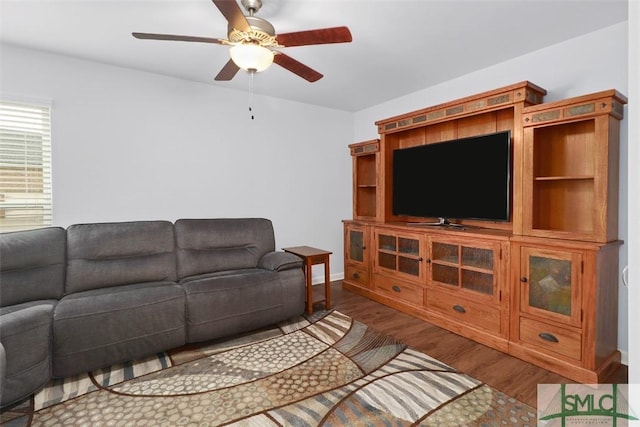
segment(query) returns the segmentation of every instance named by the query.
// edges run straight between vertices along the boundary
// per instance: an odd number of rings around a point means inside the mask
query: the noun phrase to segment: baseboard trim
[[[324,275],[320,275],[318,276],[313,276],[312,279],[312,285],[317,285],[324,284],[325,278],[324,280]],[[344,272],[341,272],[339,273],[330,274],[330,281],[344,280]]]

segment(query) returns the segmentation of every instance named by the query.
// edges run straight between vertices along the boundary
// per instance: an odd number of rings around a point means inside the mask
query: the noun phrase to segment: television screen
[[[451,219],[473,219],[499,221],[508,221],[510,200],[510,130],[495,133],[407,148],[393,150],[393,214],[398,215]]]

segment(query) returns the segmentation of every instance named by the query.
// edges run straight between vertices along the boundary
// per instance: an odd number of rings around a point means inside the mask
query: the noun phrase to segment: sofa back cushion
[[[133,222],[79,224],[70,226],[67,230],[67,272],[65,292],[70,293],[113,286],[164,280],[175,280],[175,246],[172,223],[167,221],[137,221]]]
[[[65,266],[66,234],[64,229],[57,227],[50,227],[41,229],[4,233],[0,234],[0,303],[3,307],[37,300],[58,299],[62,296],[64,288],[65,272]]]
[[[273,227],[270,220],[259,218],[239,218],[235,219],[183,219],[176,221],[175,226],[177,265],[177,273],[179,279],[190,276],[227,270],[231,270],[257,267],[258,262],[263,255],[275,250],[275,241]]]

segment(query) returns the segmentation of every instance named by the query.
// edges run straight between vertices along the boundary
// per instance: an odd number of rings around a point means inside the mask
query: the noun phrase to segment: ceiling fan
[[[243,69],[251,73],[262,71],[270,66],[273,62],[310,82],[314,82],[324,77],[321,73],[303,64],[277,49],[289,47],[324,44],[352,42],[352,37],[348,28],[344,26],[277,34],[272,24],[264,19],[254,16],[262,6],[262,0],[240,0],[243,6],[250,15],[246,17],[235,0],[212,0],[228,22],[228,30],[227,39],[165,34],[142,33],[136,32],[131,33],[135,38],[160,40],[194,42],[218,44],[230,46],[230,54],[231,58],[216,76],[214,80],[221,81],[231,80],[239,70]]]

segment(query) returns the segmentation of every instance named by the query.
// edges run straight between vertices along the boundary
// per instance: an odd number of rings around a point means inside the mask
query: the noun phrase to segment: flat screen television
[[[497,221],[509,221],[510,209],[510,192],[511,134],[509,130],[500,132],[393,150],[393,203],[392,207],[394,215],[430,218],[438,218],[441,224],[449,224],[449,219],[471,219]]]

